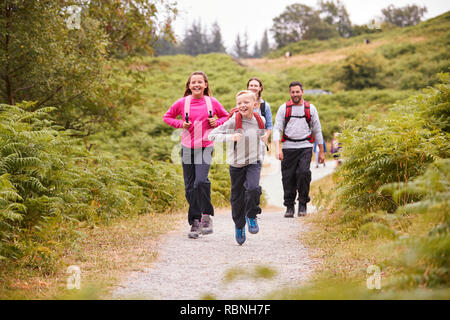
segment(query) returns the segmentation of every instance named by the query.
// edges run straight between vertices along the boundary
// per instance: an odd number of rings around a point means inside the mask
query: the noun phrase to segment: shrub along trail
[[[263,210],[259,220],[260,232],[255,235],[247,233],[247,241],[240,247],[234,239],[234,224],[231,218],[230,209],[218,210],[213,218],[214,233],[195,240],[187,239],[188,226],[185,220],[172,232],[162,239],[159,250],[159,257],[152,267],[144,271],[131,274],[112,292],[112,298],[130,299],[134,298],[155,299],[200,299],[204,298],[229,299],[252,299],[263,298],[265,294],[283,287],[294,286],[305,282],[313,271],[316,261],[310,258],[308,250],[298,239],[299,233],[308,231],[300,218],[288,219],[284,218],[284,209],[273,204],[283,205],[278,201],[281,182],[281,173],[279,169],[279,162],[272,158],[267,157],[261,184],[266,192],[269,206]],[[311,167],[313,181],[321,178],[333,171],[334,163],[329,161],[326,167],[315,168],[313,163]],[[309,206],[308,212],[312,212],[313,208]]]

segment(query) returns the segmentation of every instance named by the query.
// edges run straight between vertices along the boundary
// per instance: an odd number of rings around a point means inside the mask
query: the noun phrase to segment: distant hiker
[[[229,169],[231,181],[231,196],[230,200],[232,209],[232,217],[235,224],[235,237],[238,244],[241,245],[246,241],[245,228],[246,222],[248,225],[248,231],[253,234],[259,232],[259,227],[257,221],[257,214],[261,213],[260,204],[261,188],[259,184],[262,165],[265,149],[265,145],[261,140],[265,133],[265,120],[254,110],[257,106],[257,100],[255,94],[251,91],[245,90],[239,92],[236,96],[236,101],[239,111],[234,113],[232,117],[221,126],[211,131],[208,138],[219,142],[227,142]]]
[[[333,136],[333,138],[331,142],[331,148],[330,152],[335,160],[335,167],[337,167],[342,164],[342,160],[340,159],[342,147],[342,145],[339,141],[339,133],[335,132]]]
[[[282,179],[284,194],[284,204],[287,208],[285,217],[294,217],[294,208],[296,196],[298,192],[298,216],[302,216],[306,215],[307,209],[307,204],[310,200],[309,193],[311,178],[310,166],[312,155],[313,139],[319,144],[319,163],[323,163],[325,158],[324,153],[322,132],[318,112],[314,105],[303,99],[303,87],[301,83],[294,81],[289,86],[289,92],[291,100],[279,107],[275,121],[273,139],[275,143],[276,158],[281,160]]]
[[[185,195],[189,204],[188,221],[191,226],[188,238],[198,238],[199,234],[208,234],[213,232],[211,218],[214,214],[214,209],[211,202],[211,186],[208,175],[212,157],[214,143],[207,139],[209,132],[226,121],[228,114],[222,105],[214,98],[210,96],[210,90],[207,75],[200,71],[191,73],[187,81],[184,96],[175,102],[165,114],[163,120],[169,125],[175,128],[183,128],[181,143],[181,150],[182,164],[185,187]],[[180,115],[182,120],[175,118]]]
[[[366,38],[365,37],[364,42],[366,45],[370,44],[370,40]]]
[[[319,148],[317,142],[314,142],[314,150],[315,158],[316,168],[319,168],[319,153],[320,149]],[[324,153],[328,152],[327,151],[326,142],[324,141],[323,143]],[[323,164],[324,168],[326,166],[325,162],[324,160]]]

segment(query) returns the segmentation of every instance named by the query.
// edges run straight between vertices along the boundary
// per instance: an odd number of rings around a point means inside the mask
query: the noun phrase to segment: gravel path
[[[187,237],[189,227],[185,220],[172,232],[163,237],[160,246],[158,259],[152,266],[144,271],[131,274],[112,292],[113,299],[156,299],[160,300],[201,299],[207,295],[220,299],[262,299],[266,293],[289,286],[297,286],[306,280],[313,270],[315,262],[308,255],[308,250],[298,239],[299,233],[307,231],[300,218],[288,219],[284,218],[284,208],[279,207],[282,203],[282,195],[281,174],[279,168],[280,162],[267,156],[263,170],[261,185],[266,192],[269,206],[263,212],[258,220],[260,232],[254,235],[247,232],[247,241],[241,246],[237,245],[234,236],[234,226],[230,210],[218,211],[213,218],[214,233],[194,240]],[[332,162],[327,162],[327,166],[318,168],[312,167],[313,180],[319,179],[332,172],[334,166]],[[269,279],[256,277],[256,267],[269,267],[276,274]],[[233,281],[226,281],[227,275],[238,275]],[[314,209],[308,205],[308,213]]]

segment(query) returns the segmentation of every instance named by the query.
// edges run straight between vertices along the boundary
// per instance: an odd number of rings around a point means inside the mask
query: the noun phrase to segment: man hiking
[[[303,85],[299,82],[295,81],[289,84],[289,92],[291,100],[279,107],[275,121],[273,137],[275,144],[275,153],[277,159],[281,161],[282,180],[284,193],[284,206],[287,207],[285,217],[290,218],[294,217],[295,207],[295,199],[298,193],[298,216],[305,216],[307,211],[307,204],[310,200],[309,193],[311,178],[311,173],[310,169],[312,154],[313,142],[316,141],[319,146],[319,163],[323,163],[325,159],[321,126],[317,109],[314,105],[303,99]]]

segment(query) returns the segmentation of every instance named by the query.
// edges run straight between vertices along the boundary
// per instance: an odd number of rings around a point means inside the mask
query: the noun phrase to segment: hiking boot
[[[246,217],[246,219],[248,227],[248,231],[253,234],[255,234],[259,232],[259,227],[257,222],[257,218],[252,218]]]
[[[294,216],[295,210],[293,206],[289,206],[289,208],[288,206],[284,216],[286,218],[293,218]]]
[[[307,210],[307,206],[305,202],[305,204],[299,203],[298,210],[298,215],[299,217],[304,216],[306,216]]]
[[[201,225],[201,232],[204,236],[205,235],[213,233],[213,226],[211,217],[207,214],[202,214]]]
[[[241,245],[245,242],[246,238],[245,231],[245,225],[244,227],[239,229],[240,228],[235,227],[235,238],[238,244]]]
[[[194,219],[193,223],[192,223],[190,231],[188,235],[189,238],[196,239],[199,237],[200,231],[200,221],[198,219]]]

